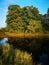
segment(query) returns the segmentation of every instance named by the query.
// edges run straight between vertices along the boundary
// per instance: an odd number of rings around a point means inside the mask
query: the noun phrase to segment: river
[[[42,53],[39,57],[39,63],[38,61],[39,64],[42,63],[42,65],[49,65],[48,62],[49,64],[48,59],[48,55],[44,53]],[[0,43],[4,45],[5,44],[7,43],[8,39],[9,38],[2,38],[4,39],[0,40]]]
[[[4,39],[0,40],[0,43],[4,45],[5,44],[7,43],[8,39],[9,38],[2,38]]]

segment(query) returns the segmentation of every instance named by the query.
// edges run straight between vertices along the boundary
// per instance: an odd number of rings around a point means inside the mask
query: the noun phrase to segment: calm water
[[[42,63],[44,65],[49,65],[48,62],[48,55],[43,53],[41,54],[43,55],[39,56],[39,63]],[[7,43],[8,39],[9,38],[2,38],[4,39],[0,40],[0,43],[4,45],[5,44]]]
[[[48,59],[48,55],[44,53],[43,52],[41,56],[39,56],[39,63],[42,63],[44,65],[49,65]]]
[[[9,38],[2,38],[4,39],[0,40],[0,43],[3,44],[7,43],[8,39]]]

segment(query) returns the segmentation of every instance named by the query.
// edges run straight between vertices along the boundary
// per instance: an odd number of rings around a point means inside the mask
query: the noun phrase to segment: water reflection
[[[8,40],[8,38],[4,38],[1,40],[0,41],[1,44],[5,44]]]
[[[48,55],[46,53],[42,53],[42,55],[40,55],[39,60],[39,62],[43,64],[44,65],[48,65]]]
[[[45,65],[49,65],[48,58],[48,54],[44,53],[44,51],[46,52],[48,48],[49,47],[45,46],[42,48],[45,50],[42,50],[43,52],[39,57],[39,60],[36,65],[38,64]],[[7,44],[8,38],[2,38],[4,39],[0,40],[0,43],[4,45],[6,42]]]

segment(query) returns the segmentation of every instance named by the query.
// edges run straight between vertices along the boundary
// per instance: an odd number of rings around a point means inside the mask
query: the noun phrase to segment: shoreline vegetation
[[[18,34],[14,33],[5,33],[1,35],[0,33],[0,38],[5,38],[10,37],[14,38],[12,37],[21,38],[40,38],[41,37],[42,38],[47,37],[45,38],[49,38],[49,34],[37,33],[31,34],[33,33],[16,33]]]

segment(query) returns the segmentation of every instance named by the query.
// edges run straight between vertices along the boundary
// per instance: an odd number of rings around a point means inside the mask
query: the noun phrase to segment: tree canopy
[[[6,25],[8,25],[4,28],[1,29],[7,32],[14,33],[49,33],[49,9],[48,7],[47,13],[43,15],[39,13],[39,12],[38,8],[37,8],[33,6],[29,6],[21,7],[18,5],[10,5],[8,8],[8,10],[6,18]]]
[[[33,33],[38,32],[42,32],[41,22],[41,18],[42,16],[43,15],[39,14],[39,12],[38,8],[31,6],[26,6],[22,8],[18,5],[10,5],[8,8],[8,12],[6,21],[7,25],[6,30],[10,32],[23,33],[21,32],[25,33],[29,32]]]
[[[49,33],[49,9],[48,7],[47,14],[43,15],[42,22],[41,20],[42,24],[42,27],[45,33]]]

